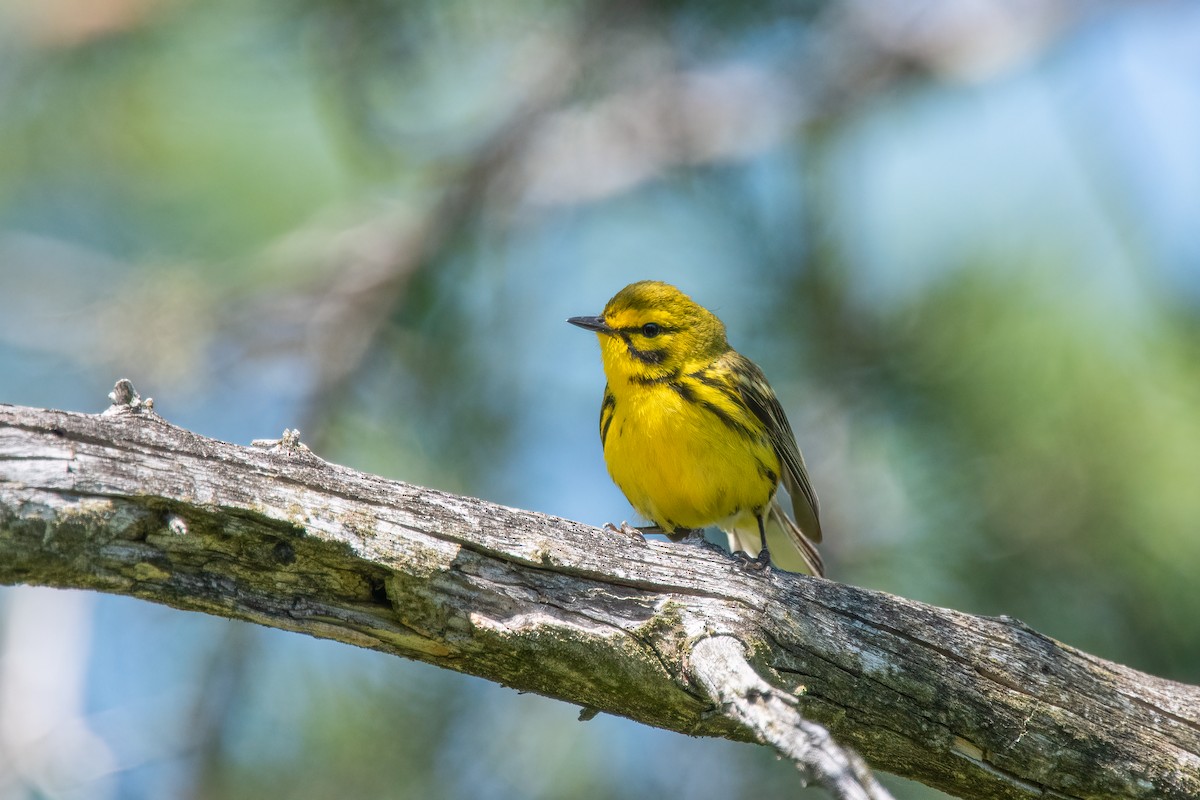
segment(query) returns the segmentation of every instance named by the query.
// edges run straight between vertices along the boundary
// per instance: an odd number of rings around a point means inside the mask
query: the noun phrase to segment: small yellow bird
[[[784,411],[758,366],[729,347],[722,321],[673,286],[658,281],[641,281],[625,287],[608,302],[600,316],[571,317],[567,322],[598,334],[607,384],[600,410],[600,437],[609,474],[637,512],[655,524],[646,531],[663,532],[674,541],[712,524],[726,532],[731,551],[744,553],[748,564],[761,569],[773,560],[782,569],[824,576],[823,564],[814,544],[822,539],[817,498],[812,489],[805,464]],[[781,509],[776,493],[781,478],[790,495],[795,521]]]

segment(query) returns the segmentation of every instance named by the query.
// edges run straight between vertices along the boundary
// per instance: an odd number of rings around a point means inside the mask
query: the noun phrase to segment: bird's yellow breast
[[[604,454],[610,475],[638,512],[668,532],[678,528],[700,528],[758,512],[770,502],[777,486],[780,469],[778,457],[748,410],[733,403],[722,393],[697,382],[682,384],[630,382],[609,386],[614,399],[604,439]]]

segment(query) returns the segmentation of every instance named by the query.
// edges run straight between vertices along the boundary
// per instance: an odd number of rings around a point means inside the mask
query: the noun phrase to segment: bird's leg
[[[755,571],[770,572],[770,555],[766,540],[764,519],[762,515],[758,515],[757,520],[760,536],[761,547],[757,556],[753,558],[743,551],[737,551],[734,555],[740,559],[745,569]]]
[[[765,518],[763,514],[758,514],[757,520],[760,536],[761,547],[757,559],[761,568],[767,568],[770,563],[770,556],[765,531]]]
[[[623,535],[632,540],[638,542],[645,544],[646,542],[644,534],[649,533],[664,533],[661,529],[656,526],[636,527],[630,525],[627,521],[623,521],[619,527],[610,522],[606,523],[603,527],[604,530]]]

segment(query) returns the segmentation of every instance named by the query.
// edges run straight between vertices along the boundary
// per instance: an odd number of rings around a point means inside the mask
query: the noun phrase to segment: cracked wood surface
[[[716,549],[656,542],[641,543],[578,523],[379,478],[325,462],[291,440],[271,449],[224,444],[169,425],[147,407],[90,415],[0,405],[0,583],[89,588],[328,638],[412,658],[682,733],[751,739],[746,722],[715,711],[702,671],[693,671],[687,659],[700,641],[716,636],[740,641],[759,676],[876,767],[970,798],[1200,798],[1200,689],[1150,676],[1065,646],[1012,619],[977,617],[835,582],[781,573],[749,574]]]

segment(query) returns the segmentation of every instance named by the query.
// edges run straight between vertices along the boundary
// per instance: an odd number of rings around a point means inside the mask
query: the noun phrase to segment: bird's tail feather
[[[783,511],[777,500],[772,500],[764,521],[767,541],[772,563],[778,568],[793,572],[801,572],[824,577],[824,567],[823,562],[815,546],[795,522]],[[742,525],[726,530],[731,550],[744,552],[751,557],[757,556],[761,548],[757,521],[752,519],[750,525]]]

